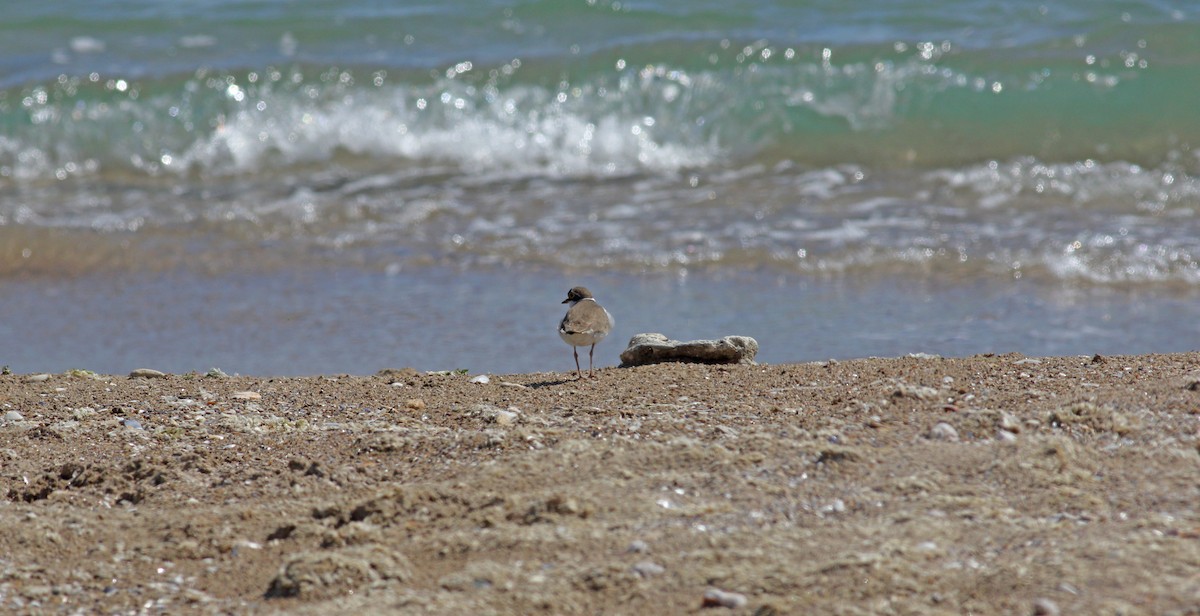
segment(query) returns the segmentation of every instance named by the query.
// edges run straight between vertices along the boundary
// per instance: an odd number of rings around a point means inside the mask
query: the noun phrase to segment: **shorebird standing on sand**
[[[568,290],[567,299],[561,303],[570,305],[559,326],[559,336],[572,347],[579,378],[583,377],[579,362],[577,347],[590,345],[589,358],[589,376],[592,376],[592,359],[595,345],[611,332],[614,322],[611,316],[594,298],[588,288],[578,286]]]

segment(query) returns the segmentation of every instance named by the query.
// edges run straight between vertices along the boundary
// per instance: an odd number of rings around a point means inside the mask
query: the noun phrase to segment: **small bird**
[[[569,290],[566,298],[562,303],[570,305],[559,326],[559,336],[572,347],[579,378],[583,377],[579,362],[577,347],[590,345],[589,358],[589,376],[593,374],[592,361],[595,345],[610,333],[614,324],[613,317],[594,298],[591,292],[586,287],[578,286]]]

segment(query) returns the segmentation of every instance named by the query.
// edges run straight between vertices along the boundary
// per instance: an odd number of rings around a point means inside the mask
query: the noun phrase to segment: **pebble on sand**
[[[40,374],[36,374],[25,377],[24,382],[43,382],[48,381],[51,377],[51,375],[47,373]]]
[[[470,379],[470,383],[481,384],[488,384],[491,378],[486,375],[479,375]]]
[[[164,372],[146,368],[138,368],[130,372],[129,378],[163,378],[167,376]]]
[[[230,398],[237,400],[259,400],[262,396],[258,392],[250,391],[238,391],[230,394]]]
[[[959,440],[959,436],[955,428],[951,425],[945,422],[938,422],[929,432],[928,436],[930,439],[954,442]]]
[[[723,607],[731,609],[735,609],[740,608],[746,605],[748,601],[744,594],[724,591],[716,588],[710,588],[704,592],[701,607],[707,608],[714,607]]]
[[[133,429],[140,430],[144,430],[144,429],[140,422],[134,419],[121,419],[121,424],[128,428]]]
[[[520,412],[516,407],[510,407],[506,410],[489,404],[477,404],[468,413],[469,415],[479,417],[487,421],[503,426],[510,426],[515,424],[519,420]]]
[[[518,422],[519,414],[512,409],[507,410],[498,410],[493,417],[493,421],[499,425],[506,426],[510,426]]]
[[[663,574],[666,570],[663,566],[648,560],[644,560],[633,565],[632,570],[643,578],[647,578],[657,576]]]
[[[1061,612],[1057,604],[1052,600],[1044,598],[1041,598],[1034,601],[1033,608],[1033,614],[1036,616],[1058,616]]]
[[[3,420],[6,422],[10,422],[21,421],[24,419],[23,415],[16,411],[10,411],[12,410],[6,412],[3,416]]]

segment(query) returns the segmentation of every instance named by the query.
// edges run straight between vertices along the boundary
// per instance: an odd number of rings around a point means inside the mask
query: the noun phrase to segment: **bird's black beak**
[[[570,302],[570,298],[568,296],[568,298],[564,300],[560,303],[565,304],[569,302]]]

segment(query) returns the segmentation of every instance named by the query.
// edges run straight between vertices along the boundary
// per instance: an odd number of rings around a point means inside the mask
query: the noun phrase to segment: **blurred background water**
[[[117,372],[144,365],[177,372],[210,368],[254,374],[367,373],[388,366],[504,372],[566,369],[574,365],[554,330],[567,287],[587,283],[617,316],[617,331],[596,353],[609,366],[632,333],[656,330],[675,338],[755,335],[768,362],[919,352],[1065,354],[1168,352],[1200,348],[1200,11],[1193,3],[1163,1],[959,2],[458,1],[398,6],[364,0],[323,2],[102,0],[14,3],[0,21],[0,360],[21,372],[81,368]]]

